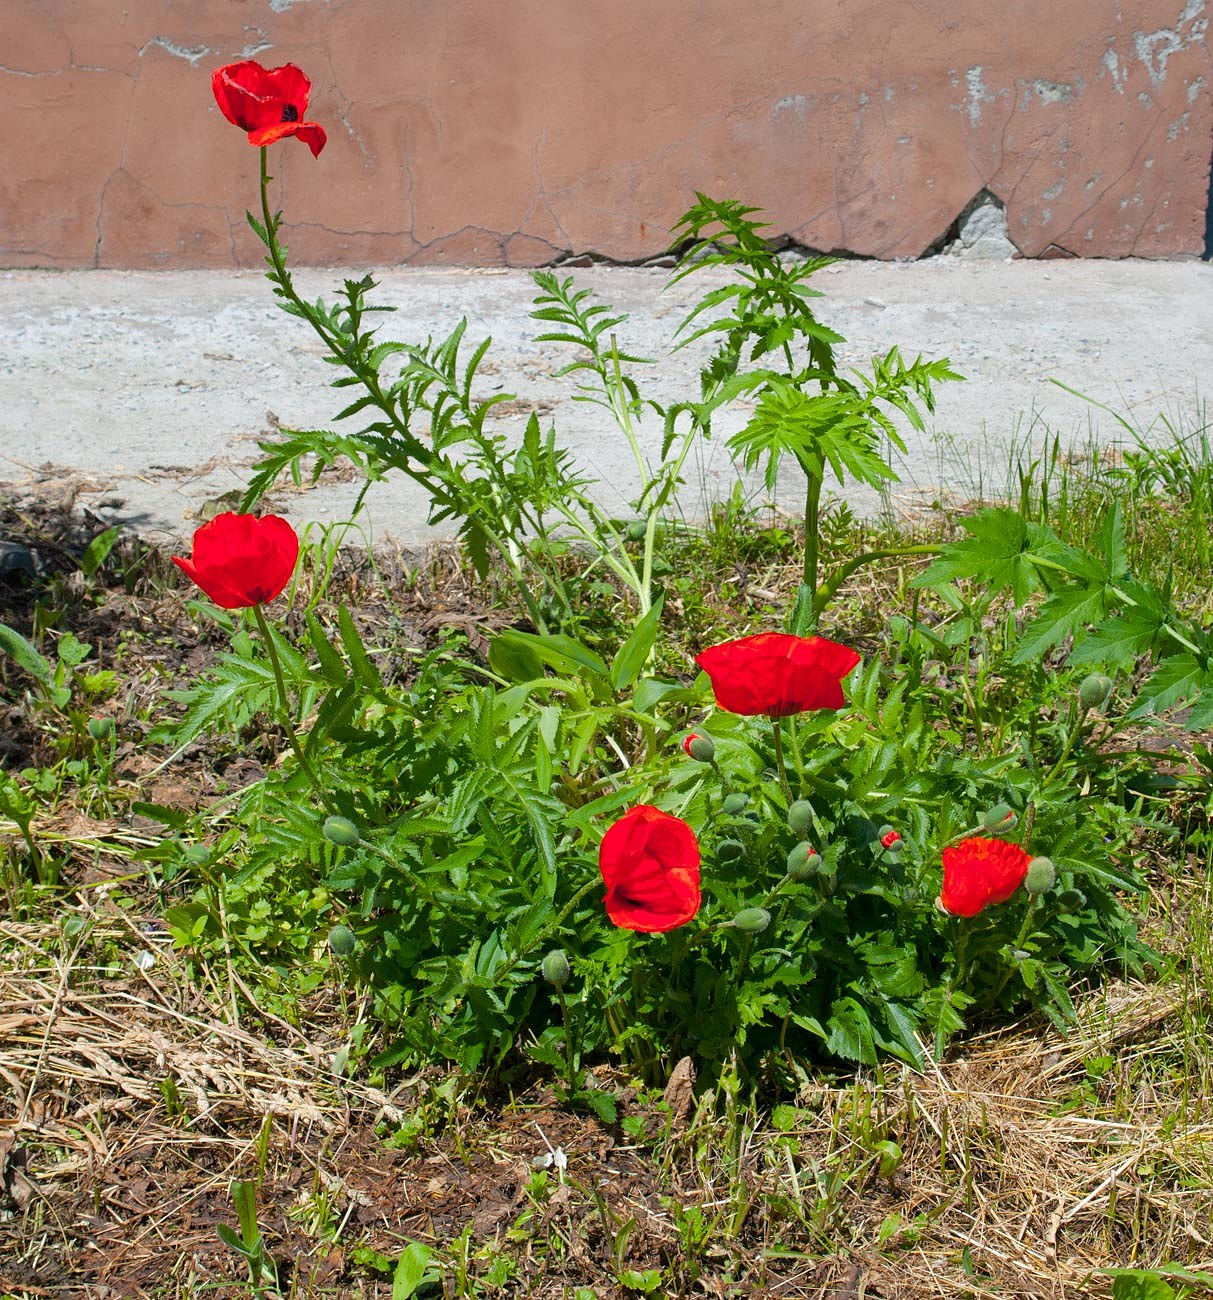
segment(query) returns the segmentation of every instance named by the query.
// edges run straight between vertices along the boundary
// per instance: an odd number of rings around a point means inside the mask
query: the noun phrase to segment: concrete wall
[[[1009,236],[1023,255],[1190,257],[1203,249],[1213,118],[1205,0],[445,0],[0,0],[0,265],[176,268],[259,264],[260,253],[242,217],[255,200],[256,152],[216,111],[208,84],[213,67],[245,57],[300,64],[315,83],[310,117],[327,126],[330,144],[318,161],[296,140],[272,147],[271,159],[293,259],[310,263],[540,264],[574,251],[635,260],[658,254],[696,188],[762,205],[778,230],[813,248],[888,258],[917,257],[939,240],[974,196],[987,188],[1006,205]]]

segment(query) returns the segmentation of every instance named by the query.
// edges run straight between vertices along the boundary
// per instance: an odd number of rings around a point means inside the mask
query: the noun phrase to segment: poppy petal
[[[248,137],[249,143],[258,147],[263,147],[289,136],[295,136],[308,145],[314,157],[318,157],[327,141],[326,131],[319,124],[307,122],[279,122],[259,129],[250,131]]]

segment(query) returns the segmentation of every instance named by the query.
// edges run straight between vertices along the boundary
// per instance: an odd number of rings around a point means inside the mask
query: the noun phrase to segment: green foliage
[[[1130,842],[1148,818],[1145,761],[1101,749],[1114,699],[1080,700],[1077,680],[1093,665],[1121,676],[1144,654],[1160,658],[1137,706],[1204,700],[1208,642],[1159,591],[1131,574],[1122,518],[1111,510],[1091,547],[1067,546],[1048,524],[1002,508],[978,513],[917,581],[932,608],[889,620],[886,650],[848,678],[849,708],[779,722],[712,712],[708,680],[675,655],[678,681],[657,676],[653,664],[670,660],[660,566],[661,511],[675,501],[685,457],[727,403],[748,394],[755,412],[731,445],[754,468],[792,456],[806,474],[806,557],[792,627],[808,631],[862,564],[937,548],[896,546],[844,558],[817,584],[825,474],[877,485],[892,477],[884,447],[899,444],[894,415],[920,428],[936,383],[957,378],[944,362],[904,361],[896,349],[845,375],[835,364],[840,336],[817,320],[809,278],[829,260],[781,261],[742,205],[700,199],[678,228],[687,244],[675,281],[707,266],[730,268],[736,278],[709,291],[683,322],[684,339],[717,337],[695,400],[664,407],[644,399],[616,332],[626,319],[554,273],[536,274],[542,338],[573,348],[579,398],[609,409],[633,451],[641,484],[631,520],[610,520],[593,502],[585,480],[534,415],[512,450],[474,388],[487,341],[463,358],[464,327],[423,345],[378,342],[367,280],[349,281],[337,307],[305,304],[294,292],[268,212],[262,230],[282,304],[320,333],[354,398],[337,419],[372,418],[347,444],[295,433],[269,449],[252,494],[308,458],[348,454],[370,479],[396,469],[430,493],[432,521],[455,521],[474,565],[505,567],[531,622],[494,637],[486,670],[437,651],[389,674],[343,608],[326,620],[313,608],[294,641],[256,615],[260,638],[232,619],[232,649],[179,698],[184,716],[159,734],[178,748],[204,735],[264,736],[263,715],[277,711],[293,753],[236,797],[222,838],[198,856],[172,846],[146,854],[198,881],[197,895],[168,914],[177,945],[269,962],[332,961],[372,990],[386,1040],[375,1067],[446,1059],[489,1074],[530,1063],[553,1072],[564,1100],[613,1121],[615,1098],[587,1084],[585,1062],[609,1055],[656,1079],[671,1060],[694,1055],[713,1074],[794,1086],[814,1058],[873,1064],[889,1056],[919,1067],[974,1021],[1038,1009],[1061,1026],[1073,1019],[1072,984],[1109,969],[1140,974],[1151,960],[1126,906],[1142,889]],[[601,905],[598,845],[611,822],[639,803],[654,804],[691,824],[702,850],[702,906],[691,922],[669,933],[635,934],[613,927]],[[1030,853],[1051,859],[1055,876],[968,920],[938,912],[942,849],[967,834],[1015,835]],[[633,617],[591,637],[583,578],[601,565],[632,598]],[[660,455],[647,458],[637,428],[650,410],[664,422]],[[1049,673],[1042,657],[1065,647],[1075,668]],[[694,758],[679,743],[691,728],[704,737]],[[660,1283],[640,1274],[622,1284],[641,1292]],[[571,537],[573,570],[552,559]],[[874,1171],[895,1158],[872,1148]]]

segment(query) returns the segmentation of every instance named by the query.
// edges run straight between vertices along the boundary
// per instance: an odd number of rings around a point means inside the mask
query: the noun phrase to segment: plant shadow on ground
[[[183,883],[146,876],[131,856],[160,830],[132,810],[140,800],[195,810],[259,777],[284,746],[270,733],[237,748],[197,743],[167,769],[143,740],[164,689],[194,679],[228,639],[187,604],[165,558],[125,542],[90,581],[75,566],[99,526],[31,499],[8,504],[0,532],[34,552],[42,574],[5,584],[2,621],[50,641],[68,631],[92,647],[88,665],[118,675],[63,715],[29,692],[7,665],[5,766],[55,772],[40,798],[38,830],[61,860],[57,888],[39,893],[27,919],[0,923],[0,1071],[8,1115],[0,1124],[0,1293],[133,1296],[250,1295],[246,1264],[217,1235],[237,1223],[232,1180],[256,1184],[258,1221],[281,1295],[389,1295],[410,1241],[431,1248],[416,1295],[569,1295],[976,1296],[1101,1294],[1101,1267],[1206,1262],[1213,1205],[1213,1063],[1204,1027],[1213,966],[1208,940],[1209,876],[1203,807],[1180,790],[1171,814],[1193,832],[1182,855],[1142,834],[1153,885],[1146,934],[1176,965],[1157,985],[1110,981],[1080,999],[1080,1027],[1067,1037],[1036,1022],[967,1039],[948,1061],[920,1075],[900,1066],[817,1077],[792,1100],[755,1111],[728,1074],[692,1090],[685,1072],[651,1092],[602,1065],[592,1080],[618,1097],[615,1125],[567,1111],[543,1076],[518,1077],[513,1095],[430,1069],[405,1079],[367,1074],[368,1004],[322,950],[303,973],[266,969],[263,983],[231,956],[200,969],[172,948],[162,917]],[[450,550],[416,560],[340,558],[330,581],[387,656],[386,675],[407,673],[412,656],[456,637],[475,654],[510,617]],[[751,623],[782,603],[797,577],[774,519],[760,529],[743,520],[687,539],[672,564],[725,577],[674,588],[687,647]],[[894,565],[848,593],[845,614],[860,644],[879,647],[888,612],[907,598],[907,571]],[[107,754],[84,724],[108,716],[117,726]],[[856,526],[840,514],[833,546],[856,545]],[[262,1165],[257,1143],[268,1115],[270,1144]]]

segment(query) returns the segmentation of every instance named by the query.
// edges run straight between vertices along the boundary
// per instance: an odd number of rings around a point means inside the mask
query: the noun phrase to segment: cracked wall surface
[[[208,86],[212,68],[245,57],[300,64],[315,84],[309,117],[327,126],[330,144],[318,160],[294,140],[270,150],[291,256],[300,263],[538,265],[574,252],[635,261],[662,253],[670,226],[699,189],[763,206],[777,231],[809,247],[883,258],[917,257],[937,243],[978,192],[987,189],[1005,205],[1009,237],[1023,256],[1196,256],[1203,250],[1213,122],[1213,75],[1206,40],[1210,0],[1024,0],[1012,7],[981,0],[748,0],[630,0],[557,6],[543,0],[162,0],[82,5],[76,0],[5,0],[0,85],[7,127],[0,139],[0,265],[180,268],[260,265],[261,252],[243,217],[256,196],[257,152],[217,113]]]

